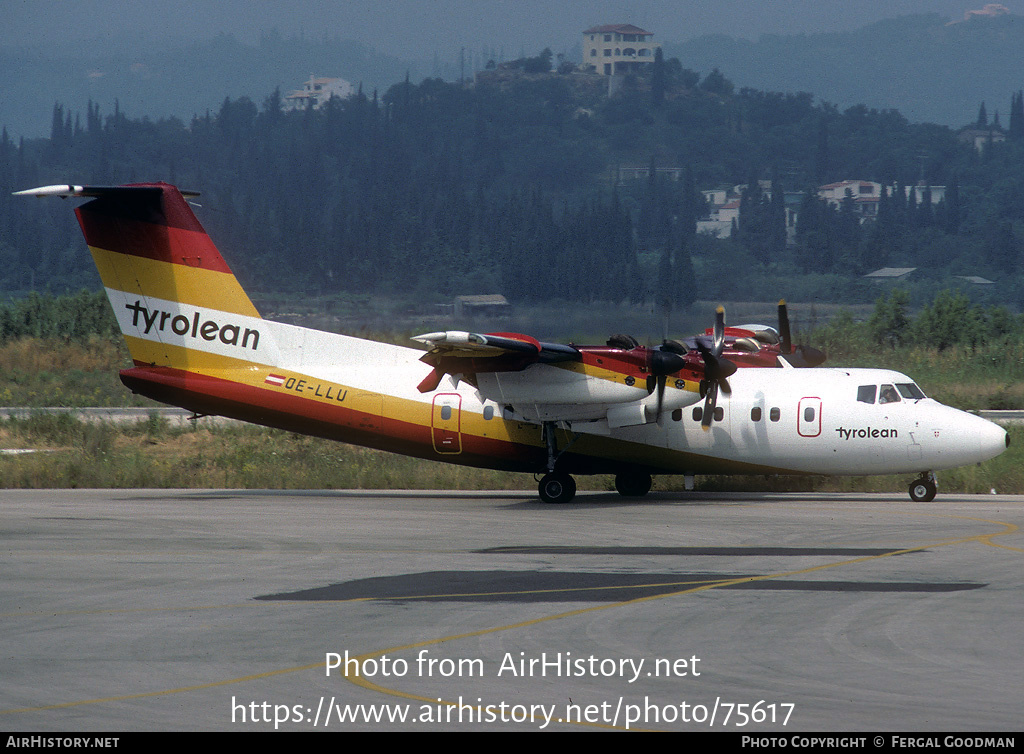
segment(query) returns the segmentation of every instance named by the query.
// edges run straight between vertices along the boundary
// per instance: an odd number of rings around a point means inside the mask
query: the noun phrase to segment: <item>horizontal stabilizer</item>
[[[156,185],[120,186],[84,186],[64,184],[46,186],[15,192],[14,196],[33,196],[41,198],[55,196],[64,198],[73,197],[99,198],[107,196],[146,193],[158,193],[162,191],[161,187]],[[200,196],[199,192],[179,190],[180,195],[190,198]]]

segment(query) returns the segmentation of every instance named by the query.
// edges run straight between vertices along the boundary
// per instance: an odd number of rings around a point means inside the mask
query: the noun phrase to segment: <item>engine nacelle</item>
[[[589,375],[581,370],[535,365],[520,372],[482,373],[477,375],[477,385],[483,397],[513,408],[529,421],[608,421],[610,428],[639,425],[658,419],[658,390],[649,391],[647,381],[627,376],[618,381]],[[669,378],[661,400],[661,412],[665,413],[697,402],[701,399],[696,384]]]

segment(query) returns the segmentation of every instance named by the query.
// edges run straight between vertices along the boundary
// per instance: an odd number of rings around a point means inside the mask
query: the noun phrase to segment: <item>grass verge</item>
[[[0,488],[231,488],[270,489],[489,489],[536,490],[532,475],[471,468],[401,456],[281,431],[246,425],[173,428],[155,414],[134,425],[118,426],[83,422],[68,414],[40,415],[0,422],[0,448],[33,449],[35,453],[0,456]],[[698,490],[749,491],[847,491],[904,493],[913,475],[871,477],[698,477]],[[940,492],[1024,494],[1024,427],[1010,427],[1011,443],[1009,451],[985,464],[939,472]],[[611,476],[578,477],[580,490],[611,490],[615,487]],[[683,477],[656,477],[654,490],[683,490]]]

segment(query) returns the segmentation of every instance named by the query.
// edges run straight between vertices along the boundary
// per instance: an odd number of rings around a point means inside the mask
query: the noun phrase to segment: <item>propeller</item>
[[[778,316],[780,339],[780,352],[784,354],[790,354],[792,350],[791,333],[787,307],[785,300],[781,299],[778,305]]]
[[[686,366],[686,361],[683,355],[679,353],[667,342],[659,349],[648,349],[648,373],[655,382],[654,388],[657,392],[655,415],[656,421],[660,422],[664,398],[664,393],[668,375],[677,373]]]
[[[706,384],[705,399],[701,422],[703,430],[708,430],[713,420],[719,388],[726,395],[731,395],[731,390],[727,378],[737,371],[737,364],[721,356],[724,345],[725,324],[724,319],[724,308],[719,306],[716,311],[715,325],[710,343],[707,336],[698,336],[695,342],[704,362],[704,383]]]
[[[824,352],[810,346],[799,345],[793,346],[787,307],[784,299],[779,301],[778,308],[778,314],[780,338],[780,353],[786,357],[786,361],[794,367],[815,367],[827,360]]]

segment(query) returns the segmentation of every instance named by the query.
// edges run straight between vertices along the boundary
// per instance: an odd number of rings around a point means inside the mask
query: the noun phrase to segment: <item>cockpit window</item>
[[[885,384],[880,387],[878,403],[881,404],[900,402],[900,397],[893,385]]]
[[[857,401],[874,405],[877,387],[876,385],[864,385],[858,387]]]
[[[903,398],[910,400],[917,400],[924,399],[926,396],[916,384],[912,383],[904,383],[900,384],[897,384],[896,387]]]

